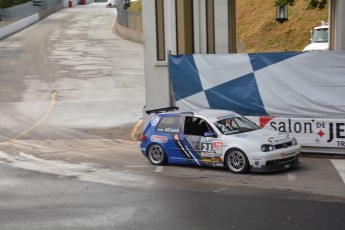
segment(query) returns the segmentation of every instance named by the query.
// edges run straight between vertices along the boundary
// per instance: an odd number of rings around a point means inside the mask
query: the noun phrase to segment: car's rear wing
[[[158,109],[148,110],[147,109],[146,114],[150,114],[154,113],[156,114],[166,112],[177,110],[180,108],[178,107],[172,106],[170,107],[160,108]]]

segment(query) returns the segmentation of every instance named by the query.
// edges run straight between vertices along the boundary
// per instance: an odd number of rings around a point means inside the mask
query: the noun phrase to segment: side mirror
[[[216,135],[214,132],[208,131],[210,132],[205,132],[204,135],[206,137],[215,137],[213,138],[217,137],[217,133]]]

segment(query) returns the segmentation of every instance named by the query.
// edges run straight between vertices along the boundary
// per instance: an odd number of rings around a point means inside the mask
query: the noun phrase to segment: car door
[[[223,147],[223,143],[220,138],[219,140],[211,125],[205,120],[201,118],[193,116],[186,116],[183,129],[183,143],[191,152],[195,162],[199,165],[203,165],[222,166],[222,160],[220,159],[221,153]]]
[[[162,135],[166,136],[167,140],[164,145],[164,149],[167,155],[169,163],[188,164],[192,164],[193,156],[188,151],[182,142],[183,134],[182,130],[184,119],[184,117],[177,114],[169,116],[165,116],[162,118],[157,126],[156,131]]]

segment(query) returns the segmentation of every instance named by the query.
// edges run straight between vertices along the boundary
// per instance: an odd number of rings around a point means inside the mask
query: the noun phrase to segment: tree
[[[304,1],[309,1],[308,8],[311,9],[319,8],[320,10],[324,9],[327,3],[327,0],[306,0]],[[276,0],[276,5],[289,5],[291,6],[295,4],[295,0]]]
[[[8,8],[13,6],[23,4],[32,0],[0,0],[0,9],[4,8]]]

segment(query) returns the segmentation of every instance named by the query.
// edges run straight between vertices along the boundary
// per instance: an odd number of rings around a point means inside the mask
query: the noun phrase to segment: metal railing
[[[63,3],[63,0],[43,0],[41,6],[34,6],[32,1],[26,3],[8,8],[0,9],[0,27],[4,27],[10,24],[11,24],[35,14],[50,8],[62,3]]]
[[[118,7],[117,10],[117,22],[121,25],[128,28],[139,31],[142,31],[142,13],[140,12],[131,12],[126,9],[121,8],[123,7]]]

